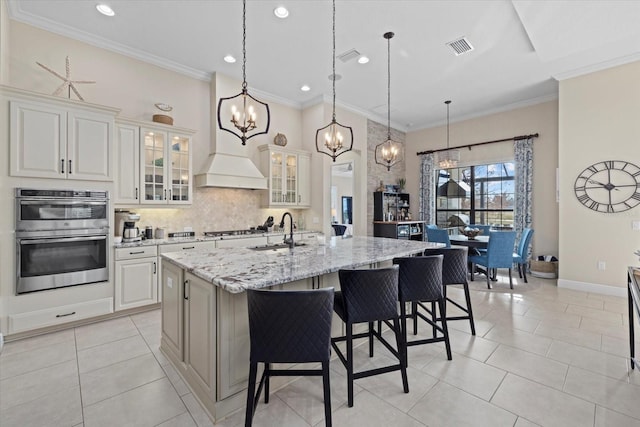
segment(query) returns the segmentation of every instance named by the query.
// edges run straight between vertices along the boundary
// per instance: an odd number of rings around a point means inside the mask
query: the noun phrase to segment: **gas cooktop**
[[[264,230],[252,229],[245,229],[241,230],[217,231],[209,231],[203,232],[204,236],[211,237],[231,236],[236,235],[241,235],[260,234],[265,232]]]

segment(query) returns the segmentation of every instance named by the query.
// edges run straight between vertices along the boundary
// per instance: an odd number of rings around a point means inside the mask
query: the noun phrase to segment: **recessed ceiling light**
[[[283,6],[279,6],[274,9],[274,15],[279,18],[283,19],[288,17],[289,15],[289,11]]]
[[[107,16],[111,17],[115,15],[115,13],[113,9],[107,5],[105,4],[98,4],[96,7],[97,10],[104,15]]]
[[[223,58],[225,62],[230,63],[235,63],[236,61],[235,57],[234,57],[231,55],[227,55]]]
[[[310,91],[310,86],[306,85],[303,85],[300,89],[301,91],[306,92]]]
[[[369,62],[369,58],[366,56],[363,55],[359,57],[358,62],[358,63],[362,64],[365,64]]]

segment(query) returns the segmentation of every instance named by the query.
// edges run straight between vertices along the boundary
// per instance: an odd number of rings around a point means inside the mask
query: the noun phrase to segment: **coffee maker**
[[[122,241],[126,243],[140,241],[142,240],[142,234],[139,229],[135,224],[140,220],[140,215],[129,211],[115,211],[115,221],[116,225],[115,230],[116,236],[122,236]]]

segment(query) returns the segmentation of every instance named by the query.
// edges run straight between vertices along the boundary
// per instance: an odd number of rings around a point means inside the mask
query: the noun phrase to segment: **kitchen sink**
[[[248,248],[257,251],[267,251],[271,250],[273,251],[277,251],[285,249],[289,249],[289,245],[284,243],[280,243],[276,244],[274,244],[262,245]],[[307,244],[303,242],[294,242],[294,247],[304,246]]]

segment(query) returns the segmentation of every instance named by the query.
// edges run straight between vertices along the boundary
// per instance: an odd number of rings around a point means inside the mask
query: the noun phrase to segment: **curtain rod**
[[[463,148],[469,148],[471,151],[471,147],[489,144],[502,142],[509,141],[516,141],[526,139],[535,138],[539,137],[539,133],[517,136],[509,138],[502,139],[482,142],[453,147],[433,150],[422,151],[417,153],[417,155],[420,155],[433,153]]]

